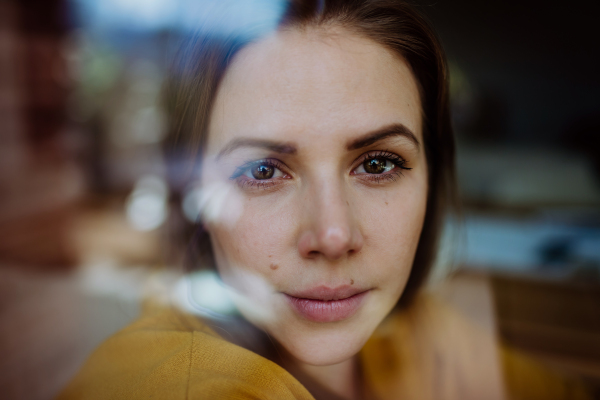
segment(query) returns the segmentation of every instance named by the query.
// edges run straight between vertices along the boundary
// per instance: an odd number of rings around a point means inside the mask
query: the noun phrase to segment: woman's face
[[[240,311],[249,321],[265,330],[298,361],[313,365],[330,365],[344,361],[355,355],[399,299],[409,276],[425,215],[427,191],[427,170],[422,137],[421,108],[417,84],[406,61],[372,41],[351,34],[341,29],[286,30],[249,46],[236,55],[219,89],[212,113],[202,172],[202,188],[209,198],[203,215],[211,238],[219,273],[226,284],[235,290]]]

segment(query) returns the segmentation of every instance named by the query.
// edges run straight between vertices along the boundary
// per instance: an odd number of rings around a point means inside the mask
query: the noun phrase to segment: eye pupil
[[[372,174],[380,174],[384,172],[385,172],[386,166],[386,160],[383,160],[378,158],[375,158],[365,161],[363,165],[366,172]]]
[[[261,164],[252,169],[252,176],[256,179],[269,179],[273,177],[275,170],[275,168],[271,166],[263,164]]]

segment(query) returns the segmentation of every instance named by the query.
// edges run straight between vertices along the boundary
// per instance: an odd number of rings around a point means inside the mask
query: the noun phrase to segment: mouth
[[[355,314],[363,303],[364,299],[370,290],[358,289],[348,286],[344,286],[332,289],[324,286],[320,286],[309,290],[291,294],[284,293],[287,300],[296,313],[308,320],[315,322],[334,322],[344,320],[349,318]]]

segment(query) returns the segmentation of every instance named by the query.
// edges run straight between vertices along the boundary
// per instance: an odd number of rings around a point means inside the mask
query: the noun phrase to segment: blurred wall
[[[69,147],[68,123],[66,117],[66,104],[70,83],[63,52],[63,42],[68,28],[65,21],[65,2],[60,0],[36,1],[0,1],[0,117],[1,121],[0,148],[0,260],[30,264],[54,265],[62,267],[74,264],[73,257],[66,243],[66,231],[73,202],[80,196],[82,189],[80,170],[74,162]]]

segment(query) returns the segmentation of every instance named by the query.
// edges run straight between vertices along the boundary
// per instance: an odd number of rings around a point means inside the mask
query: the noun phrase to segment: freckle
[[[354,280],[352,278],[350,283],[351,283],[352,286],[354,284]]]
[[[347,205],[349,206],[349,201],[347,201]]]
[[[277,264],[273,264],[273,262],[270,266],[270,267],[272,270],[276,270],[278,267],[278,265]]]
[[[271,256],[273,255],[268,255],[269,258],[273,257]]]
[[[385,204],[388,205],[388,202],[386,200]]]

